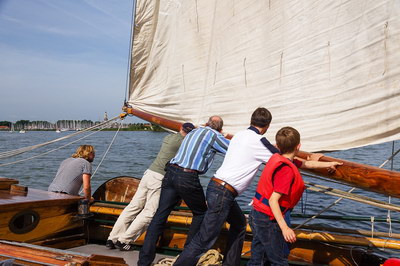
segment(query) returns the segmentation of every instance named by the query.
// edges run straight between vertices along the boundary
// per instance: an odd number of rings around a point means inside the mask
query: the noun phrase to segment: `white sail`
[[[162,117],[179,121],[190,121],[196,124],[204,123],[210,115],[220,115],[225,121],[224,131],[232,134],[248,126],[251,113],[257,107],[267,107],[274,117],[267,136],[273,143],[275,132],[283,126],[292,126],[298,129],[302,136],[302,149],[308,151],[344,149],[400,139],[400,1],[396,0],[352,0],[348,1],[330,0],[265,0],[228,0],[210,1],[198,0],[150,1],[138,0],[137,5],[131,68],[129,104],[136,109]]]

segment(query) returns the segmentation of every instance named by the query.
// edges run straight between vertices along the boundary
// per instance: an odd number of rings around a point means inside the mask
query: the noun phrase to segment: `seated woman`
[[[91,187],[90,180],[92,172],[92,163],[94,159],[95,155],[95,151],[93,146],[89,145],[81,145],[71,157],[64,160],[61,164],[54,179],[50,185],[48,191],[73,195],[79,195],[79,191],[83,183],[83,188],[84,196],[86,200],[91,200]]]

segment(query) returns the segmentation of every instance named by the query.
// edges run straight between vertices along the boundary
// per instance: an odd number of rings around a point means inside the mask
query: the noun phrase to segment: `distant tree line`
[[[100,123],[102,123],[98,121],[94,122],[90,120],[58,120],[55,124],[47,121],[39,121],[19,120],[14,123],[7,121],[0,121],[0,130],[6,131],[11,130],[19,131],[23,129],[26,130],[76,130],[80,130],[85,129],[91,127]],[[153,124],[149,123],[137,123],[133,124],[122,124],[121,130],[128,131],[154,131],[161,132],[165,130],[158,125]],[[119,123],[115,122],[110,124],[105,130],[117,130],[119,127]]]
[[[149,131],[164,132],[165,130],[161,127],[159,125],[148,123],[138,123],[134,124],[129,124],[127,128],[124,128],[120,130],[129,131]]]

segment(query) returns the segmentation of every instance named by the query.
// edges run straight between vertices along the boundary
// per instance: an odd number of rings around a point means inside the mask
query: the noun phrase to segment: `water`
[[[132,176],[140,178],[157,154],[159,150],[162,140],[167,133],[162,132],[127,131],[119,132],[114,142],[92,180],[92,192],[109,179],[118,176]],[[55,175],[62,160],[71,156],[79,145],[86,144],[94,145],[96,152],[96,157],[92,169],[96,169],[109,146],[116,132],[99,132],[66,147],[51,153],[40,156],[34,159],[0,167],[0,176],[18,179],[21,185],[28,186],[33,188],[46,190]],[[330,156],[361,163],[377,166],[381,165],[392,153],[393,142],[336,152],[328,154]],[[57,133],[53,131],[30,131],[25,134],[5,132],[0,132],[0,152],[11,150],[41,143],[67,135],[72,132],[65,132]],[[353,216],[373,216],[377,218],[386,218],[388,211],[345,199],[324,214],[330,215]],[[304,212],[308,214],[314,214],[335,201],[336,197],[308,191],[303,196],[303,200],[293,212],[297,213]],[[371,230],[372,224],[368,221],[343,221],[319,219],[309,223],[327,225],[340,228],[354,228],[366,230]],[[0,159],[0,165],[38,155],[71,142],[71,138],[21,155],[6,159]],[[238,201],[244,210],[250,210],[248,204],[253,196],[258,179],[258,176],[244,194],[239,197]],[[217,169],[223,160],[223,156],[216,156],[215,162],[206,175],[201,176],[201,182],[205,188],[211,176]],[[313,182],[347,191],[351,188],[345,185],[328,182],[304,176],[305,181]],[[358,189],[353,192],[388,202],[388,197],[376,193],[364,191]],[[390,223],[384,222],[374,222],[374,231],[388,232]],[[400,154],[393,160],[393,170],[400,171]],[[400,223],[392,223],[392,233],[400,233]],[[400,220],[400,213],[391,211],[391,219]],[[395,141],[394,146],[395,151],[400,148],[400,141]],[[400,205],[400,199],[392,198],[391,203]],[[389,251],[390,255],[400,257],[400,252]],[[383,168],[390,169],[392,164],[390,162]],[[302,221],[294,218],[292,223],[299,223]],[[82,137],[80,136],[73,139],[74,140]]]

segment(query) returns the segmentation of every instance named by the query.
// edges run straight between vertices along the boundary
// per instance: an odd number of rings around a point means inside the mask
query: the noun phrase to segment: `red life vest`
[[[400,264],[400,259],[396,258],[390,258],[386,260],[383,264],[383,266],[399,266]]]
[[[294,179],[291,186],[289,193],[286,197],[281,197],[279,201],[280,208],[284,212],[290,209],[294,208],[300,199],[305,188],[304,182],[300,173],[297,167],[288,159],[277,153],[270,158],[263,171],[260,178],[256,191],[256,195],[253,199],[253,206],[256,210],[266,214],[270,216],[272,221],[275,218],[270,207],[268,201],[273,191],[273,176],[277,168],[283,164],[289,166],[293,171],[294,175]]]

